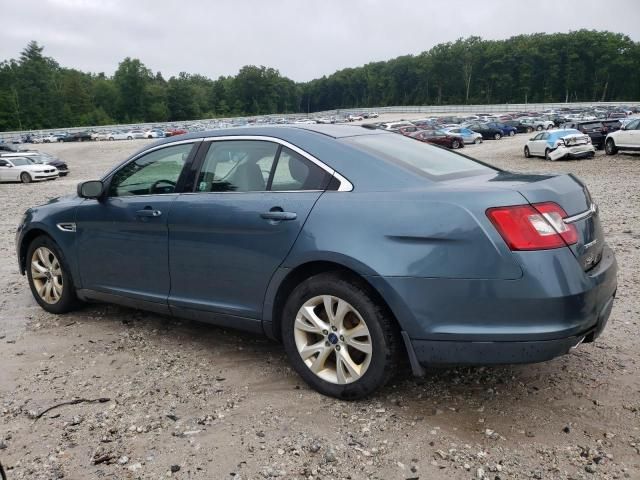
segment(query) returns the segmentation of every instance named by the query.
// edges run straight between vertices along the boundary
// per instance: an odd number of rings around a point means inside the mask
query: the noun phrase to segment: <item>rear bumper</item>
[[[522,278],[515,280],[478,280],[422,278],[370,278],[371,283],[380,291],[401,323],[407,348],[419,365],[459,365],[529,363],[544,361],[566,353],[582,341],[589,342],[598,337],[606,326],[612,307],[617,287],[617,265],[612,251],[605,245],[601,262],[590,271],[584,272],[569,249],[560,249],[537,252],[521,252],[517,255],[525,273]]]
[[[603,331],[608,321],[613,305],[613,295],[604,305],[595,326],[580,334],[552,340],[508,342],[467,342],[445,341],[413,340],[407,347],[413,349],[415,357],[420,365],[488,365],[534,363],[546,361],[568,353],[582,342],[593,342]]]

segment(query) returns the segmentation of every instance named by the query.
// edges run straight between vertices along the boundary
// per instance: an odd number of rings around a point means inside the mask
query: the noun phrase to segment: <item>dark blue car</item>
[[[325,394],[347,399],[362,398],[384,384],[407,358],[416,375],[429,365],[522,363],[544,361],[565,353],[580,343],[596,340],[608,320],[616,290],[616,261],[610,248],[605,244],[597,210],[585,185],[571,175],[521,175],[501,170],[450,151],[392,133],[355,126],[298,126],[229,129],[165,139],[146,147],[98,180],[81,183],[76,194],[27,210],[16,237],[20,271],[27,275],[35,300],[48,312],[65,313],[82,301],[104,301],[260,333],[281,341],[295,369],[312,387]]]
[[[514,136],[517,132],[517,128],[513,127],[513,126],[502,123],[496,122],[491,122],[487,124],[491,127],[498,129],[502,131],[503,136]]]

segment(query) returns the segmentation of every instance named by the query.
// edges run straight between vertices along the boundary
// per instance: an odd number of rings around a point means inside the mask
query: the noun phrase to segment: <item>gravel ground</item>
[[[640,479],[640,346],[637,341],[640,307],[640,155],[604,156],[600,151],[594,160],[549,163],[521,156],[526,135],[464,148],[464,153],[514,171],[572,172],[586,182],[599,206],[608,241],[616,253],[620,267],[618,298],[608,327],[597,343],[584,345],[562,358],[536,365],[432,370],[421,380],[403,374],[370,400],[349,403],[323,397],[310,390],[290,368],[280,345],[260,337],[110,305],[88,305],[73,314],[55,316],[42,311],[31,297],[26,280],[17,271],[14,244],[14,230],[25,208],[74,191],[77,181],[95,178],[147,141],[44,145],[40,147],[67,161],[73,173],[69,177],[44,184],[0,184],[0,459],[10,479],[124,479],[173,477],[189,479],[317,478],[384,479]],[[95,399],[106,397],[109,401],[61,406],[34,420],[43,409],[73,398]]]

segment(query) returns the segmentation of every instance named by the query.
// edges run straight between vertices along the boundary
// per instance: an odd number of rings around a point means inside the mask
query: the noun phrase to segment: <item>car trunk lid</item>
[[[524,175],[527,181],[518,181],[516,174],[514,187],[522,194],[529,203],[533,204],[547,202],[555,202],[563,208],[568,216],[564,221],[575,226],[578,233],[578,241],[569,247],[585,271],[591,269],[600,261],[604,244],[604,237],[597,209],[586,186],[574,176],[569,174],[552,176]]]

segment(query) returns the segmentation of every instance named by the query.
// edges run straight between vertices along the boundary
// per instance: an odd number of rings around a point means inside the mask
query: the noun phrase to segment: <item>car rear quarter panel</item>
[[[349,262],[362,274],[390,277],[412,277],[490,279],[514,279],[522,277],[522,270],[509,250],[485,215],[486,208],[498,205],[522,204],[524,200],[519,193],[511,191],[444,190],[434,187],[418,191],[380,192],[327,192],[319,199],[284,265],[288,269],[309,261],[323,260]]]

